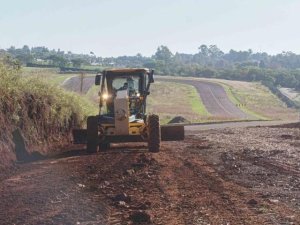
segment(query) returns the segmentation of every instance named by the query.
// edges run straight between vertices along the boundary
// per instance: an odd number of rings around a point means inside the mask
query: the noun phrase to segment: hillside
[[[294,109],[286,107],[286,104],[279,99],[269,89],[263,85],[257,82],[233,81],[229,80],[219,79],[197,78],[186,77],[162,76],[156,77],[161,81],[171,81],[177,83],[182,83],[190,85],[195,86],[199,83],[207,82],[222,85],[225,90],[228,97],[235,106],[248,115],[249,119],[276,120],[297,120],[298,116],[298,112]],[[215,95],[215,97],[220,99],[220,101],[224,102],[224,97]]]
[[[280,89],[279,87],[280,92],[291,100],[297,105],[300,106],[300,92],[292,88],[285,88],[281,87]]]
[[[176,116],[182,116],[191,122],[208,122],[213,121],[236,120],[292,120],[297,119],[297,112],[293,109],[287,108],[286,105],[273,94],[271,93],[269,89],[257,82],[232,81],[220,79],[197,78],[187,77],[161,76],[156,76],[156,82],[151,87],[151,93],[148,100],[148,112],[156,113],[160,114],[163,123],[166,123]],[[80,92],[80,76],[77,74],[60,74],[57,70],[41,68],[26,68],[22,71],[24,76],[34,76],[46,78],[51,84],[60,85],[71,91]],[[237,110],[243,112],[245,116],[239,112],[237,116],[222,117],[222,111],[220,115],[208,112],[206,107],[212,107],[204,104],[201,95],[202,86],[198,93],[196,85],[199,81],[202,84],[217,84],[218,89],[224,89],[226,93],[219,93],[215,88],[211,87],[214,92],[215,98],[220,100],[215,104],[224,105],[224,99],[228,99],[228,104],[233,104],[228,110]],[[85,75],[83,82],[83,91],[86,98],[94,104],[98,101],[98,88],[93,85],[94,79],[94,75]]]
[[[276,96],[266,87],[258,82],[233,81],[221,79],[195,78],[189,77],[161,76],[156,76],[156,82],[151,85],[151,93],[148,99],[148,112],[161,114],[162,123],[166,123],[176,116],[181,116],[192,122],[208,122],[230,120],[294,120],[298,118],[296,110],[289,108]],[[52,84],[57,85],[61,85],[65,88],[72,91],[80,92],[80,76],[77,74],[60,74],[56,69],[34,68],[23,68],[23,76],[27,76],[42,77]],[[221,115],[227,112],[221,112],[220,115],[208,112],[207,107],[216,107],[204,105],[201,95],[202,86],[199,90],[195,85],[199,82],[203,83],[216,84],[217,89],[224,89],[227,94],[221,93],[217,90],[214,92],[215,98],[220,100],[215,104],[221,104],[224,108],[224,100],[228,99],[228,104],[232,104],[231,108],[226,109],[227,111],[236,110],[243,112],[233,116],[225,117]],[[83,81],[83,87],[84,97],[96,107],[96,103],[98,100],[98,87],[93,86],[94,79],[94,75],[86,75]],[[212,101],[208,97],[208,102]],[[212,86],[212,90],[216,90]]]

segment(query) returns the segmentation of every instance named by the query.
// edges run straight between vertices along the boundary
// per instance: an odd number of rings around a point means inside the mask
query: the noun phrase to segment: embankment
[[[58,146],[62,146],[70,143],[70,133],[72,128],[79,127],[83,125],[87,115],[92,113],[93,107],[85,100],[75,93],[69,93],[59,88],[47,83],[47,80],[42,80],[36,77],[20,77],[20,71],[0,63],[0,169],[13,165],[17,161],[26,161],[35,157],[39,157],[52,151],[59,149]]]

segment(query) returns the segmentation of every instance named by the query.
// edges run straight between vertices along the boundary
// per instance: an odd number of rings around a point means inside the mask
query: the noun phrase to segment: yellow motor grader
[[[109,147],[111,143],[134,142],[147,142],[149,152],[159,152],[161,141],[184,140],[184,127],[178,125],[160,126],[159,116],[154,114],[146,115],[146,103],[147,97],[150,93],[150,86],[154,81],[154,71],[147,69],[112,69],[104,70],[101,74],[97,74],[95,78],[95,85],[100,85],[99,97],[100,95],[99,114],[94,116],[89,116],[87,120],[87,130],[73,130],[74,144],[86,143],[88,152],[106,151]]]

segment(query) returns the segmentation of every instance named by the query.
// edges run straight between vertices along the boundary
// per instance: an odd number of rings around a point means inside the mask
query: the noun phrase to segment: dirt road
[[[163,143],[161,152],[157,154],[148,154],[144,145],[114,146],[109,152],[87,155],[81,149],[64,153],[56,157],[27,164],[19,164],[16,169],[0,179],[0,224],[139,224],[138,221],[146,221],[141,224],[282,224],[300,224],[300,168],[299,159],[300,135],[299,128],[284,128],[254,127],[252,128],[230,128],[202,131],[190,130],[184,142],[175,142]]]

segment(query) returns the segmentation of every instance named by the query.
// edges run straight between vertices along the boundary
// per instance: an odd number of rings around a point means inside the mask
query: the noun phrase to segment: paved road
[[[81,80],[79,76],[76,76],[69,78],[65,80],[62,84],[62,87],[70,91],[79,92],[81,92]],[[82,93],[87,93],[90,88],[94,85],[94,81],[95,79],[96,78],[88,76],[90,77],[84,77],[83,80],[82,89]]]
[[[194,86],[197,90],[201,98],[203,103],[210,114],[215,117],[227,119],[254,119],[253,116],[249,115],[245,113],[232,102],[228,97],[226,92],[223,87],[219,84],[211,82],[205,81],[192,80],[176,79],[159,77],[158,80],[164,81],[181,83],[190,85]]]

